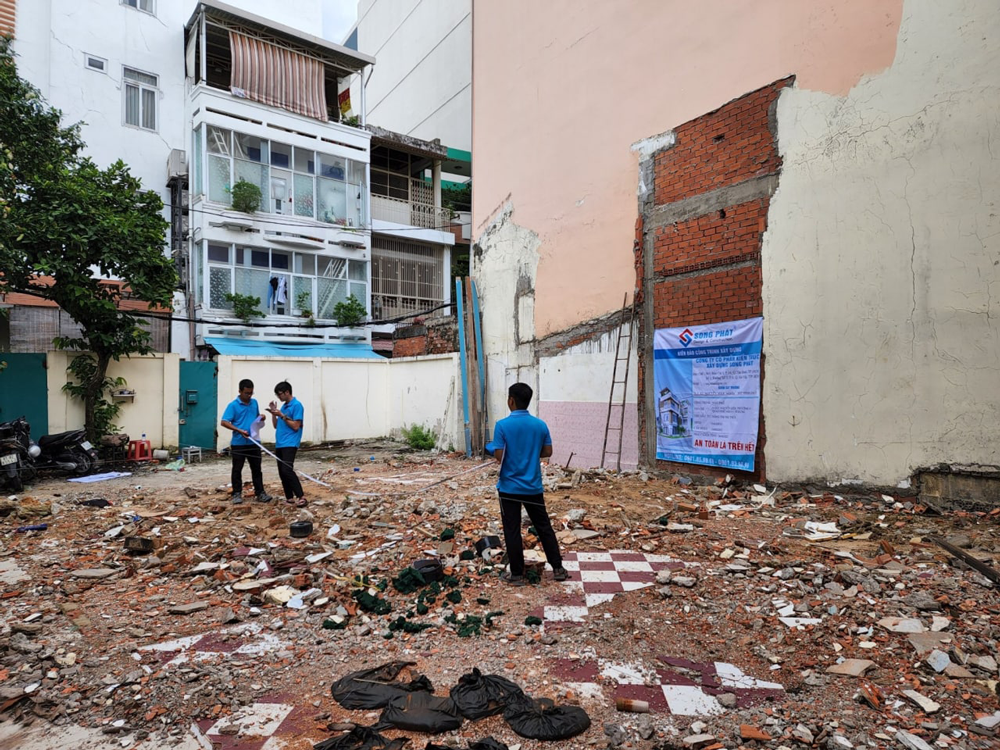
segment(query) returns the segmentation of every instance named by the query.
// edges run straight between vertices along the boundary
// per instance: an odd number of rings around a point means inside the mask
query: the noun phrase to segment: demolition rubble
[[[86,486],[50,479],[0,506],[0,733],[46,725],[86,727],[106,738],[108,747],[170,747],[195,735],[204,748],[299,748],[420,747],[487,750],[546,747],[718,748],[991,748],[1000,744],[1000,708],[997,697],[1000,608],[993,557],[1000,551],[996,515],[930,508],[913,497],[719,482],[701,485],[687,477],[546,468],[547,501],[572,580],[554,582],[529,527],[525,533],[531,586],[505,586],[494,468],[456,456],[357,446],[350,450],[305,452],[301,468],[330,487],[311,486],[307,509],[280,503],[228,503],[228,462],[211,461],[171,471],[161,465]],[[465,714],[455,690],[482,682],[504,688],[486,713]],[[343,696],[382,682],[394,686],[378,709]]]

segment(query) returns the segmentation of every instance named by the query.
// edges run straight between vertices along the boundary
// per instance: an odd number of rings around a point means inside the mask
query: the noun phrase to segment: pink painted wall
[[[634,287],[632,249],[636,214],[637,158],[629,149],[632,143],[669,130],[747,92],[793,73],[798,87],[844,95],[862,77],[892,64],[904,0],[501,0],[481,0],[473,4],[473,103],[474,239],[509,195],[515,223],[537,233],[541,240],[535,299],[535,333],[540,337],[620,307],[622,294]]]
[[[565,466],[572,456],[569,469],[590,468],[600,466],[604,447],[603,438],[606,425],[608,408],[606,403],[599,403],[575,401],[548,401],[541,400],[538,405],[539,415],[549,426],[553,444],[552,463]],[[622,470],[634,470],[638,465],[638,424],[636,404],[632,403],[626,407],[622,436],[621,465]],[[611,432],[609,438],[612,450],[617,450],[617,432]],[[610,456],[605,468],[615,469],[616,464],[614,456]]]

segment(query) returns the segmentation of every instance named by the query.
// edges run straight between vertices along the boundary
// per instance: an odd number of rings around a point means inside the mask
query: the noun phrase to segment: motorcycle
[[[95,468],[98,462],[98,455],[92,444],[86,440],[85,430],[81,429],[43,436],[36,443],[31,440],[29,423],[23,416],[10,422],[0,424],[0,471],[14,492],[22,491],[24,481],[31,481],[40,470],[56,469],[82,476]]]

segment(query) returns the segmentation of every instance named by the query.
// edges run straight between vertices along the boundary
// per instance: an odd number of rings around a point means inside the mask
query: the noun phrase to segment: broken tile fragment
[[[172,614],[185,615],[204,610],[209,607],[209,603],[206,601],[202,601],[181,605],[176,605],[172,606],[168,609],[168,613]]]
[[[937,712],[941,707],[939,704],[914,690],[903,690],[902,695],[921,708],[925,714],[932,714]]]
[[[891,632],[900,633],[924,633],[928,630],[919,619],[913,618],[887,617],[878,621],[878,625]]]
[[[875,662],[864,659],[845,659],[843,662],[830,666],[826,671],[831,674],[837,674],[857,677],[861,676],[870,669],[876,666]]]
[[[919,737],[904,731],[898,731],[895,737],[898,743],[908,750],[933,750],[931,746],[926,741]]]
[[[104,568],[97,568],[93,569],[83,569],[72,571],[70,576],[77,578],[96,580],[107,578],[116,574],[119,570]]]
[[[938,649],[933,649],[924,659],[926,664],[939,673],[944,671],[952,663],[948,655]]]

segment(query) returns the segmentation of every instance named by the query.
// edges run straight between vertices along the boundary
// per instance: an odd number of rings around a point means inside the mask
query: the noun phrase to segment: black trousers
[[[277,467],[286,499],[294,498],[302,498],[304,494],[301,483],[293,467],[295,456],[297,452],[297,447],[283,447],[275,449],[275,453],[278,458]]]
[[[521,532],[521,507],[525,508],[541,542],[547,561],[554,570],[562,568],[562,560],[556,537],[545,507],[543,493],[531,495],[520,495],[499,492],[502,520],[506,551],[511,572],[513,576],[523,575],[525,569],[523,543]]]
[[[258,496],[264,494],[264,488],[262,474],[262,468],[261,449],[255,445],[231,445],[232,466],[231,481],[234,494],[241,494],[243,483],[242,476],[244,463],[249,463],[252,481],[255,492]]]

